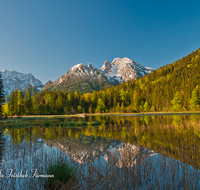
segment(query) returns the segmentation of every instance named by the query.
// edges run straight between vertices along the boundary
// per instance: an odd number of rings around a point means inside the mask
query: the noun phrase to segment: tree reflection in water
[[[200,163],[200,121],[198,116],[160,116],[120,117],[115,116],[111,117],[97,117],[89,118],[90,121],[95,120],[101,121],[101,125],[97,127],[71,128],[53,126],[51,127],[33,127],[17,129],[6,129],[4,132],[6,139],[5,146],[8,152],[4,151],[3,159],[7,161],[3,164],[3,168],[13,167],[18,170],[22,167],[24,169],[37,168],[41,173],[45,173],[45,168],[50,164],[58,160],[63,159],[79,168],[78,182],[75,188],[86,189],[145,189],[151,188],[164,189],[168,188],[181,189],[185,188],[190,189],[196,189],[200,184],[200,177],[199,173]],[[6,184],[13,184],[13,180],[16,182],[13,186],[18,187],[25,184],[35,184],[36,189],[41,187],[43,183],[43,179],[35,179],[31,181],[27,179],[8,179]],[[4,187],[7,187],[4,179]]]

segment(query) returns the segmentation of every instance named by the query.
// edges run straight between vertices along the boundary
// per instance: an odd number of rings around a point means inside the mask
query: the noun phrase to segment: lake
[[[61,160],[68,163],[77,169],[77,181],[75,189],[181,189],[198,189],[200,186],[200,115],[194,114],[178,114],[174,115],[143,115],[135,116],[129,115],[107,116],[73,117],[26,118],[1,120],[0,125],[2,130],[0,132],[0,161],[1,159],[0,181],[2,189],[43,189],[45,181],[48,177],[46,173],[48,166]],[[60,189],[63,184],[60,184]]]

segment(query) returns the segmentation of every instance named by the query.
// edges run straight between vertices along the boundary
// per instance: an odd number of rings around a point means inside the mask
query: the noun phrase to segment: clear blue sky
[[[49,80],[54,81],[69,70],[74,65],[80,63],[87,65],[90,63],[99,69],[106,59],[110,61],[117,57],[123,58],[125,56],[143,65],[156,69],[166,64],[169,64],[200,48],[200,1],[164,1],[144,0],[142,1],[126,0],[44,0],[0,0],[0,70],[14,70],[25,73],[31,73],[45,84]]]

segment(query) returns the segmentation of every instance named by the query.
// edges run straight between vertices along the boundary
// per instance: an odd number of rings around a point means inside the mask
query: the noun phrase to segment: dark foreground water
[[[1,189],[43,189],[44,182],[47,178],[46,169],[49,165],[61,160],[68,162],[78,169],[77,179],[80,181],[76,188],[85,189],[198,189],[200,186],[200,115],[148,115],[144,116],[109,116],[78,118],[37,118],[13,119],[0,122],[2,130],[0,132],[0,158],[1,162],[0,179],[0,185]]]

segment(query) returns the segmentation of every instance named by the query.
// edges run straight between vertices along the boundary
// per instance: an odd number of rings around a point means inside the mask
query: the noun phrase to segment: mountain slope
[[[50,79],[43,87],[43,90],[45,90],[49,85],[53,83]]]
[[[89,65],[87,66],[82,64],[78,64],[74,66],[66,73],[59,78],[54,82],[45,86],[43,90],[55,90],[74,91],[79,90],[80,94],[91,92],[93,92],[93,90],[97,90],[97,91],[103,88],[107,88],[120,83],[126,82],[130,80],[136,79],[149,73],[153,71],[153,70],[154,69],[145,67],[125,57],[125,58],[121,59],[119,58],[115,58],[112,63],[106,60],[100,70],[95,67],[89,63]]]
[[[114,79],[119,81],[120,83],[129,81],[134,79],[135,80],[140,77],[152,72],[154,70],[151,68],[145,67],[137,63],[126,57],[122,58],[124,59],[116,58],[114,59],[111,64],[107,59],[104,63],[101,69],[105,75],[109,80],[113,80]]]
[[[81,113],[122,112],[156,112],[165,111],[163,112],[172,111],[200,111],[200,49],[199,49],[169,65],[164,66],[147,75],[134,80],[129,81],[98,92],[94,91],[90,94],[84,94],[80,96],[78,93],[69,92],[52,92],[44,91],[37,95],[37,101],[34,102],[31,109],[36,108],[33,113],[36,114],[58,114]],[[89,67],[78,64],[70,69],[67,73],[49,86],[49,90],[56,89],[56,85],[62,89],[65,85],[72,88],[74,82],[80,88],[81,81],[86,79],[90,80],[91,72],[94,75],[93,80],[99,82],[99,78],[102,78],[102,81],[107,78],[99,71],[95,68],[91,69]],[[12,104],[10,103],[7,115],[14,113]],[[13,101],[13,105],[17,105],[19,103]],[[180,121],[178,117],[175,118]],[[76,75],[76,78],[72,77]],[[95,84],[99,86],[99,83]],[[144,120],[148,120],[148,116],[147,118]]]
[[[23,90],[27,88],[28,86],[29,85],[34,86],[38,86],[37,90],[40,91],[43,87],[42,82],[34,77],[31,73],[27,74],[22,73],[12,70],[13,71],[4,70],[0,70],[2,76],[5,93],[5,95],[9,95],[11,92],[17,88],[19,90]]]
[[[118,100],[114,103],[104,105],[111,111],[135,112],[160,111],[171,111],[192,110],[190,111],[200,110],[200,49],[199,49],[171,64],[162,67],[145,76],[138,79],[130,81],[125,84],[121,84],[106,91],[106,98],[111,94],[109,98]]]
[[[99,90],[103,88],[107,88],[113,86],[113,84],[109,82],[105,76],[96,68],[90,64],[87,66],[82,64],[78,64],[74,66],[73,66],[70,70],[59,78],[57,80],[46,87],[45,90],[53,90],[60,91],[58,90],[70,91],[74,91],[79,90],[81,94],[82,93],[89,92],[93,92],[93,90]]]

